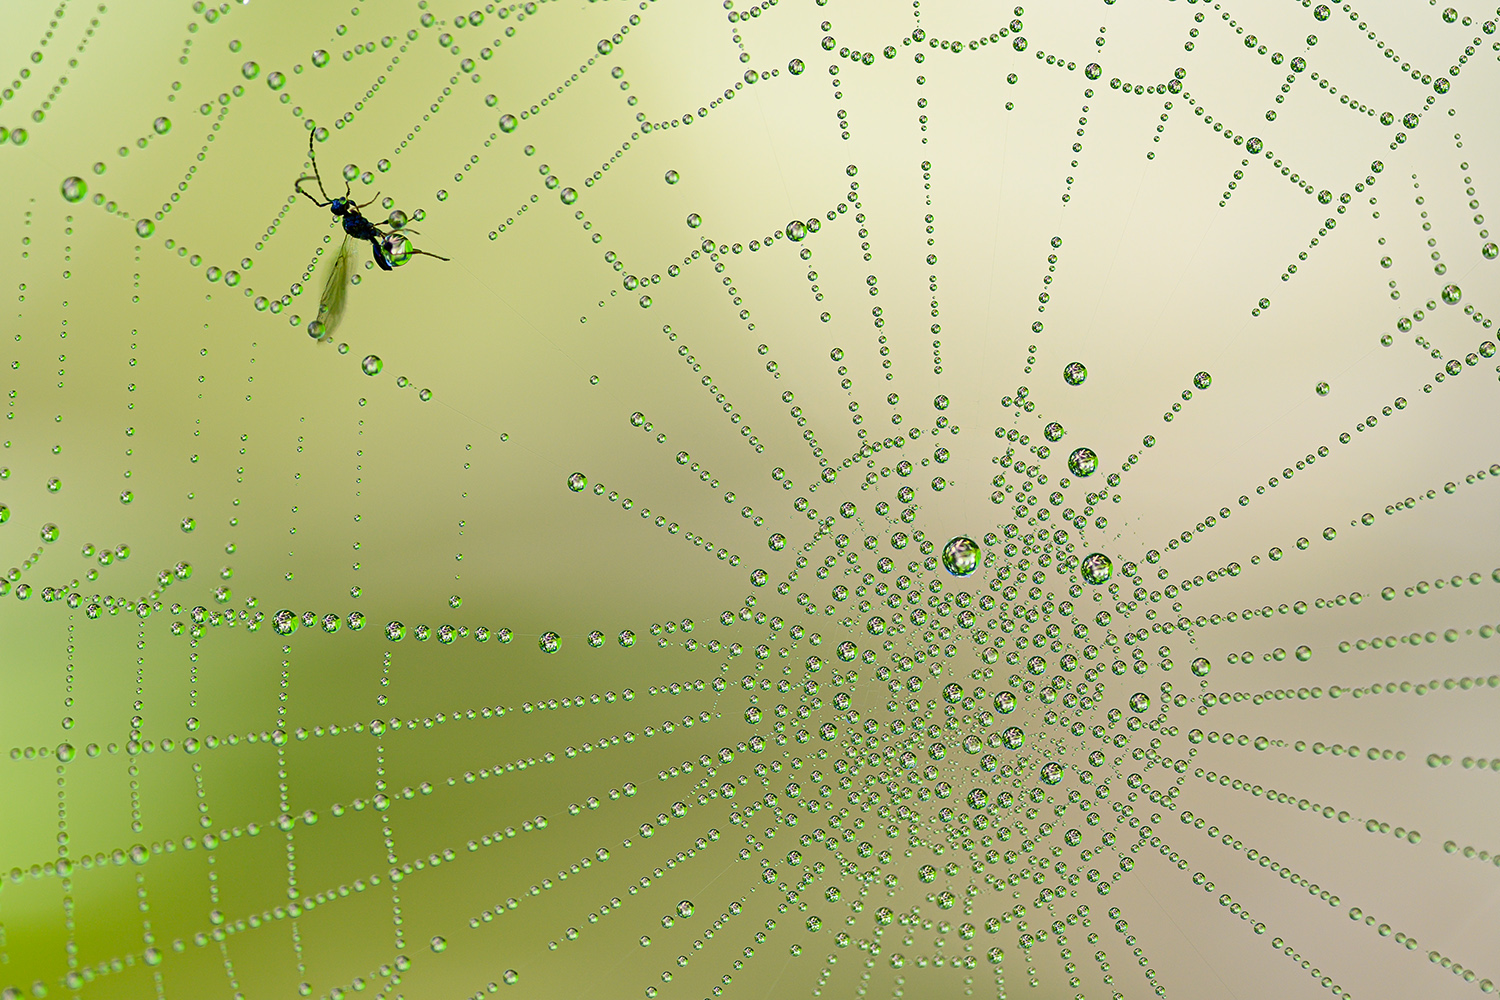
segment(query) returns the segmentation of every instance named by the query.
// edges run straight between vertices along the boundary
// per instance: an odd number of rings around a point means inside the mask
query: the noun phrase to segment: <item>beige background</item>
[[[458,27],[458,6],[257,0],[197,10],[176,4],[9,4],[0,17],[1,125],[27,134],[0,147],[6,368],[0,559],[17,568],[0,607],[0,987],[95,997],[468,996],[710,996],[1146,995],[1154,981],[1177,997],[1322,996],[1313,967],[1352,996],[1466,997],[1500,974],[1495,648],[1500,538],[1495,529],[1493,324],[1500,263],[1483,255],[1500,183],[1495,36],[1479,10],[1373,3],[1320,20],[1299,4],[1058,3],[1014,13],[991,4],[780,0],[751,13],[710,3],[541,3]],[[992,891],[961,849],[943,856],[866,828],[900,885],[861,888],[821,846],[794,843],[828,815],[732,824],[729,812],[799,780],[850,753],[843,742],[739,752],[708,776],[698,757],[770,732],[776,692],[761,693],[762,724],[746,725],[746,674],[803,684],[810,639],[719,616],[745,604],[822,635],[821,699],[806,728],[832,720],[834,646],[878,641],[820,611],[843,574],[754,590],[751,569],[785,580],[802,545],[815,563],[838,551],[791,502],[859,511],[834,529],[890,548],[892,531],[979,538],[1014,521],[1014,500],[992,505],[998,427],[1040,437],[1049,419],[1068,429],[1041,467],[1056,490],[1073,447],[1096,450],[1101,471],[1065,491],[1071,508],[1138,452],[1118,491],[1070,541],[1122,564],[1139,561],[1148,590],[1238,563],[1243,572],[1179,596],[1187,618],[1308,602],[1295,612],[1147,638],[1147,676],[1103,674],[1086,727],[1167,682],[1193,700],[1167,714],[1159,755],[1190,763],[1172,813],[1140,796],[1132,806],[1186,863],[1180,871],[1115,812],[1155,733],[1136,732],[1095,771],[1115,792],[1083,846],[1114,829],[1120,841],[1072,870],[1134,868],[1103,898],[1088,881],[1048,907],[1032,884]],[[330,130],[316,150],[329,194],[352,163],[354,197],[424,214],[413,244],[446,258],[375,271],[366,245],[332,345],[306,336],[339,235],[329,214],[293,194],[311,122]],[[1047,726],[1033,697],[1008,719],[1027,731],[1026,789],[1044,750],[1076,770],[1100,741]],[[1194,714],[1202,693],[1436,682],[1427,693],[1235,703]],[[916,671],[940,721],[943,682],[1006,689],[1004,660],[989,681],[972,642]],[[1197,768],[1348,812],[1347,824],[1195,777]],[[1087,906],[1090,920],[1024,952],[1016,924],[982,926],[1021,903],[1031,933]],[[276,610],[364,616],[364,630],[273,632]],[[418,624],[512,629],[512,643],[416,640]],[[1089,586],[1076,620],[1110,610],[1116,635],[1153,623]],[[829,866],[795,903],[759,877],[762,857],[791,879],[818,859]],[[889,730],[888,694],[862,664],[852,707]],[[853,401],[873,442],[920,427],[901,451],[859,460]],[[266,616],[259,629],[206,625],[193,645],[191,608]],[[1336,908],[1245,856],[1249,847],[1340,898]],[[1265,750],[1186,740],[1195,728],[1286,741]],[[974,764],[950,736],[941,778],[967,789]],[[1418,643],[1338,653],[1339,642],[1417,633]],[[1121,93],[1109,81],[1164,85],[1183,66],[1184,93]],[[914,800],[924,837],[941,842],[940,802]],[[978,897],[944,912],[929,894],[974,882]],[[805,261],[783,231],[818,217]],[[1296,740],[1360,747],[1359,758],[1292,749]],[[1367,819],[1421,832],[1418,844],[1365,830]],[[805,429],[841,475],[812,492],[821,468]],[[906,484],[917,488],[914,523],[894,521]],[[1071,769],[1051,797],[1095,793]],[[1214,381],[1163,422],[1200,370]],[[874,931],[881,905],[917,924]],[[1208,120],[1275,153],[1252,157]],[[1181,823],[1184,810],[1219,828],[1219,840]],[[1076,359],[1090,372],[1079,388],[1059,376]],[[924,886],[918,865],[961,864]],[[1214,664],[1206,686],[1187,671],[1198,655]],[[698,795],[744,779],[733,802]],[[88,192],[73,204],[59,190],[76,175]],[[1294,55],[1309,61],[1278,105]],[[1034,413],[1001,405],[1024,385]],[[640,837],[679,801],[687,815]],[[183,840],[229,831],[213,852]],[[1410,73],[1452,78],[1441,95]],[[393,887],[392,864],[425,865]],[[863,816],[836,783],[828,801]],[[696,912],[663,928],[680,899]],[[409,723],[372,737],[374,718]]]

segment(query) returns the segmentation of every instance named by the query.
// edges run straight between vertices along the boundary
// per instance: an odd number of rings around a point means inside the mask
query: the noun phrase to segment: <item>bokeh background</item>
[[[1472,997],[1500,976],[1500,708],[1495,334],[1500,97],[1494,10],[1425,4],[958,2],[548,2],[466,7],[435,2],[15,3],[0,11],[0,241],[7,294],[0,497],[0,592],[0,985],[9,997],[906,996]],[[307,173],[310,129],[324,187],[428,252],[386,273],[358,243],[347,309],[323,343],[309,333],[342,232],[292,184]],[[944,566],[945,544],[964,536],[980,546],[972,576]]]

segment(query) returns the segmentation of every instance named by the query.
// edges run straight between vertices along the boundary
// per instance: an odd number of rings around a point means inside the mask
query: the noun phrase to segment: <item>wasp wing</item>
[[[330,341],[346,307],[350,276],[351,258],[353,254],[350,237],[346,234],[330,265],[319,305],[318,320],[323,326],[319,342]]]

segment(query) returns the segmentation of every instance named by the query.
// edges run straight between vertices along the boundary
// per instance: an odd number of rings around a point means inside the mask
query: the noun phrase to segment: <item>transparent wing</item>
[[[323,325],[323,331],[318,341],[326,342],[331,340],[335,329],[340,321],[347,302],[347,294],[350,282],[350,265],[352,254],[351,239],[347,234],[330,264],[319,306],[318,319]]]

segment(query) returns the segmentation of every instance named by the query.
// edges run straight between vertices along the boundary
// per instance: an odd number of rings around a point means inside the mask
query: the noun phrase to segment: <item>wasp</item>
[[[319,176],[313,145],[313,133],[309,131],[309,157],[314,171],[313,175],[300,177],[294,185],[297,192],[307,197],[320,207],[326,207],[340,220],[345,233],[343,241],[330,266],[320,302],[317,320],[309,327],[310,333],[321,341],[329,341],[346,305],[352,240],[368,241],[371,245],[376,265],[385,272],[405,263],[414,255],[427,255],[446,262],[448,258],[414,248],[404,234],[385,231],[362,214],[362,210],[380,197],[379,193],[365,203],[357,204],[352,201],[347,180],[345,197],[329,198]],[[323,197],[321,201],[301,186],[308,180],[315,181]]]

